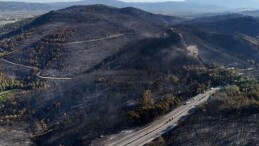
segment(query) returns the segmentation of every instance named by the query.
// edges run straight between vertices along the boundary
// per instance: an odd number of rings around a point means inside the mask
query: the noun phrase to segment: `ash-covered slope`
[[[42,73],[47,75],[72,76],[86,71],[93,68],[104,60],[126,49],[130,50],[134,45],[138,44],[144,39],[166,38],[167,37],[165,25],[171,24],[175,21],[174,17],[153,14],[134,8],[124,8],[120,9],[101,5],[94,5],[90,6],[75,6],[56,11],[52,11],[35,19],[35,20],[21,28],[1,36],[0,47],[9,54],[4,58],[12,62],[35,67],[42,70]]]
[[[200,53],[200,57],[206,62],[213,62],[225,65],[229,65],[237,62],[240,66],[246,66],[250,59],[256,62],[259,61],[258,45],[258,41],[259,31],[258,26],[259,22],[258,19],[259,18],[232,14],[234,15],[223,15],[211,17],[201,18],[187,22],[182,24],[175,27],[185,36],[186,40],[189,44],[196,45]]]
[[[160,88],[157,82],[161,81],[161,76],[166,80],[169,73],[181,69],[183,65],[201,65],[197,58],[187,53],[182,37],[172,28],[168,26],[175,18],[160,15],[156,15],[133,8],[124,8],[120,9],[101,5],[94,5],[92,6],[76,6],[56,11],[52,11],[35,19],[34,21],[16,30],[1,36],[1,41],[0,45],[2,54],[2,59],[0,60],[1,70],[6,75],[20,78],[25,76],[34,77],[50,83],[48,87],[43,88],[39,91],[35,90],[26,94],[20,98],[19,104],[21,108],[30,109],[27,123],[33,138],[31,139],[38,145],[87,145],[93,140],[103,134],[114,133],[131,126],[133,122],[129,122],[127,115],[128,109],[138,104],[139,98],[147,88]],[[160,89],[157,94],[168,92],[166,87]],[[168,82],[160,86],[167,87],[171,85]]]
[[[146,89],[152,89],[154,95],[158,98],[171,93],[174,87],[168,80],[168,75],[175,74],[184,81],[188,75],[181,69],[185,65],[192,65],[201,66],[214,62],[224,64],[236,61],[246,64],[246,60],[250,57],[246,54],[241,54],[234,48],[235,44],[244,44],[240,50],[251,50],[255,49],[244,35],[252,35],[243,31],[236,30],[243,34],[241,39],[241,34],[235,35],[210,28],[208,22],[183,24],[175,26],[167,26],[174,22],[174,18],[156,15],[132,8],[124,8],[120,9],[101,5],[76,6],[56,11],[52,11],[35,19],[30,23],[18,29],[0,37],[1,58],[0,63],[2,72],[9,76],[26,76],[38,78],[53,84],[40,90],[34,90],[19,97],[19,106],[23,109],[28,109],[28,117],[29,128],[34,142],[43,146],[48,145],[52,146],[61,145],[87,145],[93,140],[104,134],[116,133],[133,125],[126,116],[129,109],[135,106],[140,102],[140,98]],[[234,43],[228,44],[228,39],[232,39]],[[213,23],[219,23],[224,20],[220,19]]]

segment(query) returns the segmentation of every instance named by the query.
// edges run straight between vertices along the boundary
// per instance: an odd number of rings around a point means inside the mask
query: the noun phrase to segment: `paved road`
[[[216,88],[206,92],[205,94],[201,94],[194,97],[188,101],[190,103],[183,105],[182,105],[177,108],[168,114],[155,121],[149,125],[143,128],[129,133],[122,136],[119,134],[115,136],[113,136],[112,140],[111,138],[107,141],[106,141],[104,145],[107,146],[141,146],[151,141],[160,136],[164,133],[174,128],[180,119],[184,118],[185,117],[190,114],[190,110],[195,108],[195,106],[207,101],[207,100],[211,94],[215,93],[216,91],[220,89],[221,88]]]

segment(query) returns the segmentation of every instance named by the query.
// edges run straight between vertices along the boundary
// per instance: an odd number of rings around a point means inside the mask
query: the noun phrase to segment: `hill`
[[[252,39],[253,40],[257,40],[258,34],[258,29],[257,27],[258,23],[258,19],[254,17],[245,16],[239,15],[220,15],[222,16],[217,16],[202,18],[198,18],[197,20],[193,20],[182,25],[175,26],[186,36],[187,43],[188,42],[191,44],[196,44],[200,51],[200,55],[205,61],[208,60],[220,63],[227,64],[231,64],[235,62],[242,66],[248,63],[248,60],[253,60],[257,63],[259,58],[258,55],[258,47],[257,43],[253,43]],[[217,53],[219,56],[208,55],[213,54],[212,52]],[[224,58],[224,61],[221,59]]]
[[[133,121],[129,120],[128,112],[141,104],[143,94],[150,90],[155,101],[163,101],[166,97],[174,95],[179,100],[185,100],[195,94],[200,93],[212,84],[217,85],[225,82],[225,78],[220,75],[233,75],[229,70],[210,70],[210,64],[214,63],[228,67],[230,63],[238,62],[239,67],[246,67],[250,65],[248,60],[254,59],[254,64],[258,63],[258,57],[255,51],[258,46],[255,42],[258,31],[249,31],[256,28],[257,21],[255,18],[239,16],[228,19],[221,18],[217,19],[210,18],[205,21],[198,19],[192,22],[185,22],[175,25],[178,20],[174,17],[154,14],[130,7],[124,8],[118,8],[102,5],[92,5],[90,6],[75,6],[50,12],[40,16],[11,31],[0,36],[0,62],[2,75],[9,80],[4,80],[7,89],[20,89],[24,90],[4,99],[4,112],[0,113],[4,131],[13,130],[14,139],[20,136],[24,138],[19,143],[31,141],[40,146],[72,145],[89,145],[91,141],[105,134],[115,133],[136,126]],[[239,28],[246,23],[246,29]],[[28,138],[27,134],[31,134],[31,140]],[[231,21],[236,27],[231,27]],[[0,136],[5,137],[0,130]],[[217,77],[211,77],[211,73]],[[18,124],[22,128],[17,128]],[[5,126],[9,124],[13,126]]]
[[[172,1],[162,2],[126,2],[114,0],[83,0],[81,1],[70,2],[44,3],[32,3],[10,2],[0,2],[0,11],[9,11],[7,12],[16,11],[30,11],[33,13],[32,11],[46,11],[60,9],[76,5],[85,5],[102,4],[117,7],[133,7],[145,10],[151,12],[155,13],[171,15],[176,16],[191,16],[193,17],[197,15],[217,15],[217,13],[236,12],[236,10],[245,9],[249,8],[250,9],[258,9],[258,2],[255,0],[248,0],[244,2],[239,0],[225,1],[212,0],[208,1],[204,0],[189,0],[177,2]]]
[[[34,11],[45,10],[49,10],[52,8],[49,5],[40,3],[31,3],[15,2],[8,2],[0,1],[0,11],[31,11],[36,10]]]
[[[203,0],[187,0],[188,2],[201,3],[205,5],[214,5],[221,6],[234,9],[241,8],[256,8],[254,9],[258,8],[258,6],[259,2],[256,0],[249,0],[245,1],[235,0],[228,1],[220,0],[209,0],[211,1]]]
[[[127,52],[137,44],[145,39],[166,38],[169,34],[162,34],[167,28],[164,26],[176,22],[175,18],[166,16],[152,14],[144,11],[132,8],[125,8],[119,9],[102,5],[95,5],[93,6],[76,6],[56,11],[52,11],[35,19],[34,21],[12,32],[0,36],[1,42],[1,47],[8,55],[4,58],[10,61],[29,66],[33,66],[41,70],[43,74],[45,73],[50,76],[54,75],[63,76],[71,76],[85,72],[93,68],[102,62],[102,60],[111,58],[113,56]]]
[[[175,16],[186,16],[197,17],[201,15],[216,15],[219,13],[229,13],[238,11],[243,14],[250,14],[257,17],[256,12],[240,12],[240,10],[249,8],[250,9],[258,9],[258,2],[255,0],[250,0],[243,2],[239,0],[235,0],[235,2],[231,1],[231,2],[227,1],[227,2],[213,0],[209,1],[203,0],[189,0],[177,2],[172,1],[162,2],[126,2],[114,0],[81,0],[83,1],[68,2],[46,3],[33,3],[11,2],[0,2],[0,11],[5,12],[11,12],[15,11],[22,12],[27,11],[33,14],[33,12],[37,12],[41,11],[46,12],[50,10],[54,10],[61,9],[72,6],[77,5],[87,5],[102,4],[117,7],[133,7],[145,10],[154,13],[165,14]]]
[[[87,5],[102,4],[121,8],[124,7],[133,7],[145,10],[150,12],[162,14],[167,14],[175,16],[184,15],[190,15],[192,16],[198,14],[223,12],[230,9],[220,5],[221,6],[210,4],[211,3],[206,4],[198,2],[191,2],[187,1],[181,2],[172,2],[174,1],[162,2],[151,3],[145,2],[147,3],[135,2],[125,2],[114,0],[81,0],[83,1],[69,2],[47,3],[48,4],[40,3],[31,3],[9,2],[1,2],[0,12],[1,11],[35,11],[46,10],[44,11],[60,9],[76,5]]]
[[[238,12],[244,15],[252,16],[256,17],[259,17],[259,11],[257,10],[245,10],[247,11]]]
[[[128,122],[127,109],[138,104],[139,98],[146,88],[160,88],[158,84],[162,77],[167,80],[168,73],[178,70],[182,70],[182,65],[201,65],[197,57],[188,54],[181,37],[174,29],[168,26],[177,21],[174,17],[153,14],[134,8],[117,8],[101,5],[93,5],[89,6],[75,6],[56,11],[52,11],[36,18],[23,26],[15,30],[0,36],[1,59],[0,63],[3,74],[11,78],[28,81],[33,88],[39,87],[39,89],[30,90],[14,99],[20,104],[15,108],[20,109],[28,109],[23,120],[30,124],[20,124],[22,133],[29,133],[33,134],[33,141],[39,145],[57,145],[61,144],[72,145],[87,145],[94,139],[105,133],[112,133],[132,126],[132,122]],[[156,92],[163,95],[168,92],[166,88],[162,88]],[[2,116],[13,113],[8,110]],[[164,84],[160,85],[164,87],[169,86],[168,83]],[[8,106],[11,110],[14,106]],[[32,129],[28,131],[23,129]]]

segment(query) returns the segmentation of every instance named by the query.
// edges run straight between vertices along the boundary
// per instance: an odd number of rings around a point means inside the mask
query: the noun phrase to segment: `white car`
[[[188,101],[185,103],[186,105],[191,103],[192,102]]]

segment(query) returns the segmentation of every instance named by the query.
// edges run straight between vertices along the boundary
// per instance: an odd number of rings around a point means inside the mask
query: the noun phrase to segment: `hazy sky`
[[[79,0],[0,0],[1,1],[9,1],[24,2],[31,2],[38,3],[42,3],[49,2],[47,3],[56,2],[61,2],[76,1],[81,1]]]
[[[119,1],[130,2],[158,2],[171,1],[185,1],[183,0],[121,0]]]
[[[1,1],[12,1],[27,2],[34,2],[38,3],[51,2],[61,2],[76,1],[81,1],[79,0],[0,0]],[[122,0],[120,1],[129,2],[156,2],[171,1],[184,1],[182,0]]]

